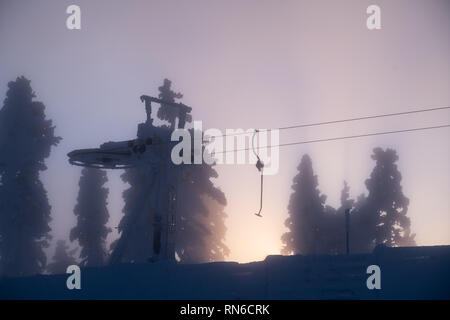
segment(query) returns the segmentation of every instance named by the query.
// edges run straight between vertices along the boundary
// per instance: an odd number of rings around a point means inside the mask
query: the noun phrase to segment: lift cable
[[[393,113],[381,114],[376,115],[359,117],[342,119],[327,121],[294,125],[287,126],[275,128],[265,129],[258,129],[258,132],[269,132],[273,130],[288,130],[297,128],[301,128],[318,126],[349,122],[389,117],[420,113],[436,111],[450,109],[450,106],[444,106],[442,107],[438,107],[426,109],[420,109],[416,110]],[[246,132],[235,132],[235,133],[219,135],[213,135],[208,138],[217,138],[231,136],[247,135],[252,133]],[[157,142],[153,141],[151,144],[154,146],[157,145],[175,144],[179,141],[161,142]],[[207,143],[211,141],[208,140],[204,140],[203,143]]]
[[[294,142],[265,146],[261,146],[258,148],[264,148],[283,147],[288,146],[305,144],[332,141],[350,139],[366,137],[392,134],[410,132],[438,129],[450,127],[450,124],[443,125],[425,127],[421,127],[406,129],[399,130],[370,133],[355,135],[337,137],[325,138],[321,139],[309,140]],[[249,150],[251,148],[243,148],[241,149],[227,150],[215,152],[215,154],[219,154],[232,152],[245,151]]]
[[[444,107],[439,107],[424,109],[420,109],[408,111],[392,113],[380,114],[376,115],[366,116],[351,118],[342,119],[327,121],[311,123],[302,124],[286,126],[282,127],[267,129],[260,129],[259,132],[268,132],[274,130],[288,130],[298,128],[311,127],[325,125],[357,121],[389,117],[405,115],[421,113],[450,109],[450,106],[442,106]],[[234,133],[215,136],[213,137],[219,137],[234,136],[248,134],[248,132],[238,132]]]
[[[356,135],[337,137],[328,138],[294,142],[274,145],[268,146],[258,146],[258,151],[260,147],[263,148],[282,147],[296,145],[311,143],[340,140],[358,138],[389,134],[410,132],[427,130],[445,128],[450,127],[450,123],[445,125],[435,126],[415,128],[406,129],[400,130],[371,133]],[[260,192],[260,207],[258,213],[255,213],[256,216],[262,217],[261,213],[262,209],[263,201],[263,170],[264,164],[260,159],[259,155],[255,150],[254,143],[254,139],[259,130],[255,130],[252,139],[252,148],[253,152],[257,159],[256,167],[260,173],[261,177]],[[249,150],[249,148],[242,148],[244,149],[228,150],[221,152],[217,152],[216,154]]]

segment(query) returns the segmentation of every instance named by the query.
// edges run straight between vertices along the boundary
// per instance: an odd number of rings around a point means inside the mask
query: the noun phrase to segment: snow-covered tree
[[[410,233],[410,220],[407,215],[409,200],[403,193],[401,185],[401,174],[398,169],[397,165],[398,157],[396,151],[392,149],[388,149],[374,148],[372,158],[377,162],[371,174],[370,178],[366,180],[366,186],[369,192],[367,197],[360,197],[355,212],[352,217],[355,221],[353,225],[353,229],[358,228],[357,234],[355,246],[362,251],[369,251],[373,249],[376,244],[383,244],[389,246],[402,246],[415,245],[414,239],[415,235]]]
[[[148,202],[143,208],[137,208],[139,205],[138,201],[141,201],[141,195],[145,192],[147,199],[151,198],[152,192],[156,192],[156,188],[153,187],[147,190],[145,188],[151,178],[146,171],[139,167],[125,170],[121,177],[124,182],[130,185],[123,193],[124,206],[122,210],[124,214],[118,226],[118,230],[121,234],[128,231],[128,236],[126,248],[123,253],[122,260],[130,262],[146,262],[151,257],[153,242],[153,212],[150,210]],[[129,223],[131,217],[136,209],[144,210],[147,214],[143,214],[139,216],[139,220],[135,223]],[[111,244],[111,249],[114,250],[117,243],[117,240]]]
[[[211,179],[216,178],[217,174],[212,165],[204,163],[199,165],[195,164],[187,165],[183,168],[183,172],[178,189],[178,206],[176,232],[176,243],[175,250],[181,262],[201,262],[221,260],[228,254],[229,250],[224,243],[224,239],[226,230],[224,222],[226,215],[223,210],[226,203],[225,195],[214,185]],[[153,247],[153,237],[154,213],[151,208],[157,206],[149,203],[153,199],[152,194],[157,191],[155,187],[145,190],[150,176],[141,168],[126,169],[122,177],[123,181],[131,185],[123,194],[125,205],[123,210],[124,216],[120,222],[118,228],[119,232],[123,232],[125,228],[129,228],[127,246],[122,258],[125,261],[147,261],[150,257]],[[169,121],[171,128],[163,125],[159,129],[170,131],[174,129],[175,119],[178,114],[173,112],[174,108],[162,105],[158,112],[159,119]],[[163,100],[172,102],[183,96],[179,93],[172,92],[171,82],[165,78],[163,86],[159,88],[160,93],[159,97]],[[142,209],[148,214],[138,216],[140,220],[132,224],[128,222],[133,212],[137,207],[138,200],[142,193],[147,194],[148,203]],[[191,137],[195,137],[191,128]]]
[[[75,249],[68,251],[69,248],[64,240],[58,240],[56,245],[55,252],[52,263],[47,266],[47,271],[52,274],[65,274],[68,266],[77,264],[77,262],[73,256],[77,249]]]
[[[203,224],[208,225],[210,234],[206,239],[206,245],[203,251],[204,255],[197,260],[207,262],[222,261],[231,253],[225,242],[225,238],[227,229],[225,225],[225,220],[227,216],[225,209],[224,199],[218,201],[209,196],[204,196],[204,202],[208,211],[208,215],[203,217]]]
[[[229,250],[224,243],[224,239],[226,231],[225,222],[226,215],[223,209],[226,204],[225,195],[213,185],[210,179],[217,177],[217,173],[210,165],[204,164],[199,165],[193,164],[184,167],[179,186],[178,195],[176,237],[176,252],[181,262],[195,263],[222,260],[229,254]],[[126,222],[132,214],[132,210],[136,210],[136,203],[142,191],[149,194],[148,199],[151,199],[151,194],[157,189],[144,190],[148,176],[143,173],[141,168],[128,169],[121,178],[131,186],[123,192],[123,196],[125,204],[124,210],[125,214],[119,225],[119,231],[123,231],[126,225],[130,229],[127,248],[123,257],[125,261],[143,262],[148,260],[152,252],[154,213],[150,210],[151,204],[146,205],[148,214],[140,216],[140,220],[132,226]]]
[[[225,222],[226,215],[223,210],[226,203],[226,199],[224,193],[214,185],[211,179],[218,177],[217,173],[211,165],[205,163],[201,164],[192,164],[183,168],[183,176],[179,190],[179,201],[177,223],[176,252],[179,257],[181,262],[190,263],[195,263],[208,262],[222,260],[229,254],[229,250],[224,243],[224,239],[226,231]]]
[[[165,78],[163,85],[159,87],[159,98],[164,101],[169,102],[175,102],[175,99],[180,99],[184,96],[180,93],[177,93],[171,90],[171,81]],[[166,104],[162,104],[158,110],[157,115],[161,120],[165,120],[169,122],[171,129],[173,129],[175,125],[175,120],[178,115],[178,110]]]
[[[318,253],[323,244],[325,234],[322,229],[324,221],[326,196],[321,194],[318,188],[318,180],[313,171],[311,158],[304,154],[298,167],[299,172],[294,178],[292,187],[293,191],[291,195],[288,207],[288,211],[289,215],[285,222],[285,226],[290,230],[282,236],[282,241],[284,245],[282,252],[286,254],[292,253],[297,254],[307,254]]]
[[[49,225],[51,208],[48,201],[46,191],[39,177],[40,172],[46,169],[45,160],[50,154],[51,147],[57,145],[61,138],[55,136],[52,121],[46,118],[44,104],[33,100],[35,94],[30,85],[30,81],[24,77],[18,77],[15,81],[9,82],[7,94],[3,107],[0,111],[0,243],[0,273],[12,276],[21,276],[39,273],[46,267],[46,257],[42,248],[48,247],[49,233],[50,229]]]
[[[356,201],[350,198],[348,185],[345,181],[341,196],[341,205],[337,210],[324,204],[326,197],[319,193],[317,179],[313,172],[311,160],[306,154],[302,159],[299,168],[300,173],[294,178],[293,191],[289,205],[289,216],[285,223],[290,231],[281,236],[284,244],[283,253],[299,253],[303,254],[318,253],[335,254],[345,252],[345,210],[350,208],[350,252],[356,253],[365,252],[371,252],[377,244],[383,244],[389,246],[404,246],[415,245],[414,236],[410,230],[410,219],[406,216],[409,202],[403,193],[401,185],[401,175],[396,164],[398,157],[395,150],[376,148],[371,158],[377,162],[369,179],[366,180],[366,186],[369,191],[368,195],[361,194]]]
[[[81,247],[80,257],[82,260],[81,264],[87,266],[102,266],[106,261],[107,254],[105,244],[106,238],[111,229],[106,227],[109,217],[107,206],[108,189],[104,185],[107,181],[107,176],[105,171],[94,168],[83,168],[79,183],[79,188],[78,201],[73,211],[77,217],[77,225],[71,230],[70,237],[70,241],[78,240]]]

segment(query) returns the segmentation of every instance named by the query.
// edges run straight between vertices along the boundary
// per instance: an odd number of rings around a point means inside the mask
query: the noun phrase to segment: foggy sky
[[[73,211],[78,191],[80,168],[69,165],[66,154],[73,149],[97,147],[103,142],[126,140],[136,136],[137,124],[145,120],[145,108],[139,100],[141,94],[155,95],[164,78],[172,79],[174,90],[184,93],[183,103],[193,107],[194,120],[203,120],[203,128],[266,128],[449,105],[450,5],[448,1],[274,1],[199,1],[16,1],[0,0],[0,98],[4,99],[8,82],[20,75],[28,77],[39,101],[45,103],[47,116],[55,122],[56,134],[64,138],[47,161],[48,170],[42,174],[52,207],[54,240],[67,237],[76,222]],[[410,200],[409,215],[418,245],[450,244],[450,161],[449,129],[288,147],[280,150],[280,172],[265,179],[263,218],[254,217],[259,205],[259,174],[253,166],[218,166],[219,177],[215,182],[227,195],[228,230],[226,241],[232,253],[228,260],[241,261],[259,260],[270,254],[279,254],[293,177],[302,154],[310,153],[322,193],[328,195],[327,204],[338,206],[343,180],[347,180],[354,197],[366,191],[364,183],[375,164],[370,158],[373,147],[397,149],[404,193]],[[435,113],[281,132],[280,143],[337,136],[450,123],[450,114],[447,110]],[[108,171],[110,226],[116,226],[122,215],[122,192],[127,186],[120,181],[120,171]],[[70,3],[80,5],[82,13],[82,30],[66,30],[66,10]],[[366,28],[366,7],[374,3],[381,7],[382,30],[370,31]]]

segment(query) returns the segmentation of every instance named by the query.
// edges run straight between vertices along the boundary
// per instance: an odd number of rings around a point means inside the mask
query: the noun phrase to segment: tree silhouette
[[[321,194],[318,188],[318,180],[313,171],[311,159],[308,155],[304,155],[298,167],[299,173],[294,177],[292,186],[293,192],[291,195],[288,207],[289,217],[285,220],[285,226],[290,230],[282,236],[282,241],[284,245],[282,252],[286,254],[292,253],[297,254],[309,254],[316,253],[325,246],[324,232],[323,227],[324,227],[325,205],[326,196]]]
[[[359,203],[359,207],[356,213],[361,216],[359,217],[360,223],[359,228],[362,228],[366,236],[360,240],[364,245],[366,250],[371,250],[376,244],[383,244],[387,246],[406,246],[415,244],[414,239],[415,235],[410,233],[410,219],[406,216],[409,203],[409,199],[404,196],[401,185],[401,174],[398,169],[396,163],[398,159],[396,151],[392,149],[388,149],[374,148],[372,158],[377,162],[371,174],[370,178],[366,180],[366,186],[369,192],[367,198],[360,197]]]
[[[84,168],[79,183],[79,187],[78,202],[74,208],[74,212],[77,217],[77,226],[71,230],[70,237],[71,241],[77,240],[82,248],[79,256],[82,260],[81,264],[87,266],[100,266],[105,263],[107,254],[105,247],[105,241],[107,236],[111,229],[106,226],[109,216],[107,206],[108,189],[103,186],[107,181],[107,176],[105,171],[94,168]]]
[[[211,179],[218,176],[212,165],[203,163],[186,165],[182,168],[182,176],[179,180],[177,205],[176,238],[175,250],[181,262],[194,263],[221,260],[229,254],[229,250],[223,242],[226,230],[224,220],[226,216],[223,210],[226,203],[225,195],[212,183]],[[128,233],[127,247],[121,260],[133,262],[143,262],[149,260],[153,246],[153,227],[155,220],[153,209],[157,205],[150,202],[158,200],[151,195],[158,190],[153,186],[148,190],[144,190],[151,175],[143,168],[130,168],[121,176],[122,180],[131,186],[122,193],[125,204],[123,209],[124,215],[119,224],[118,229],[122,233],[127,227]],[[169,121],[170,127],[163,125],[157,128],[170,133],[174,128],[175,119],[178,115],[171,107],[162,105],[157,114],[160,119]],[[176,98],[181,98],[182,94],[172,92],[171,87],[171,82],[165,78],[163,85],[159,89],[160,93],[159,98],[166,101],[174,102]],[[140,215],[137,223],[129,223],[133,210],[137,208],[136,204],[142,193],[147,194],[147,203],[141,208],[146,214]],[[189,129],[192,140],[194,136],[193,129]],[[138,129],[138,138],[144,138],[140,134]],[[114,248],[115,242],[110,247]],[[191,146],[195,145],[191,140]],[[147,123],[146,126],[152,125]]]
[[[345,223],[343,214],[332,207],[327,205],[324,209],[323,215],[319,221],[319,226],[316,240],[317,244],[316,253],[325,254],[335,254],[342,253],[343,249],[345,230]]]
[[[183,177],[180,183],[179,194],[179,207],[177,222],[176,250],[181,262],[188,263],[196,263],[223,260],[225,256],[229,254],[229,250],[224,243],[224,239],[226,230],[224,223],[226,215],[223,211],[224,206],[226,206],[226,198],[222,191],[214,186],[211,179],[219,177],[211,164],[202,163],[188,165],[183,168]],[[194,136],[193,130],[191,130],[191,137]]]
[[[182,263],[195,263],[222,260],[230,253],[223,241],[226,230],[224,223],[226,215],[223,211],[226,201],[224,194],[214,186],[210,179],[217,177],[217,173],[210,165],[204,164],[192,164],[185,167],[180,181],[179,188],[176,234],[176,252]],[[124,191],[123,196],[125,204],[124,209],[124,216],[119,225],[119,231],[122,231],[125,227],[132,228],[132,232],[129,232],[128,245],[124,257],[124,261],[141,262],[147,261],[152,251],[154,212],[150,209],[156,205],[147,204],[144,210],[149,214],[140,215],[141,221],[130,226],[127,222],[132,212],[136,207],[136,202],[142,191],[149,194],[148,199],[152,199],[150,195],[156,189],[144,190],[147,179],[151,178],[140,168],[127,169],[122,176],[123,181],[129,183],[130,187]]]
[[[68,252],[68,248],[69,248],[64,240],[58,240],[56,245],[55,252],[53,258],[53,262],[48,265],[47,268],[48,272],[52,274],[61,274],[66,273],[67,267],[71,265],[75,265],[77,263],[73,255],[77,249],[72,250]]]
[[[127,227],[128,235],[129,233],[127,247],[123,254],[122,261],[135,262],[146,262],[151,255],[153,243],[153,214],[149,204],[142,208],[146,214],[140,215],[140,220],[133,224],[128,223],[131,216],[136,208],[140,197],[142,193],[146,193],[150,200],[152,192],[156,192],[156,188],[152,188],[148,190],[143,190],[147,184],[147,180],[151,178],[141,167],[126,169],[121,176],[122,180],[130,185],[122,194],[124,202],[123,212],[124,214],[118,226],[118,231],[123,233]],[[115,249],[116,241],[111,244],[111,249]]]
[[[171,129],[174,129],[175,125],[175,120],[178,115],[178,111],[177,109],[163,103],[158,110],[157,115],[161,120],[165,120],[169,122]],[[180,99],[184,96],[180,93],[177,93],[171,90],[171,81],[165,78],[163,85],[158,88],[160,92],[159,94],[159,98],[167,102],[175,102],[175,99]]]
[[[298,168],[300,172],[294,179],[292,189],[294,190],[289,203],[289,216],[285,223],[289,231],[282,236],[283,248],[281,252],[285,254],[294,253],[308,254],[313,253],[340,254],[345,252],[345,210],[350,208],[350,249],[351,253],[371,252],[377,244],[383,244],[387,246],[408,246],[415,245],[414,236],[410,231],[410,219],[406,217],[409,201],[403,194],[401,184],[401,175],[396,164],[398,157],[395,150],[374,148],[372,158],[376,163],[369,179],[366,180],[366,186],[369,191],[368,195],[361,194],[355,202],[349,195],[350,188],[345,181],[341,193],[341,205],[337,210],[324,204],[326,197],[319,193],[317,179],[313,172],[311,160],[308,155],[304,155]]]
[[[228,217],[224,210],[226,201],[222,202],[215,200],[209,196],[204,196],[204,202],[209,214],[205,217],[203,217],[202,223],[209,226],[210,236],[206,238],[205,255],[198,260],[208,262],[219,261],[223,261],[231,252],[224,242],[227,229],[225,225],[225,219]]]
[[[350,239],[349,244],[350,248],[350,252],[355,253],[359,253],[370,252],[374,248],[373,231],[376,227],[375,222],[367,210],[366,212],[367,204],[367,196],[364,194],[360,194],[354,204],[353,210],[351,211],[350,218]]]
[[[35,94],[32,90],[29,80],[24,77],[18,77],[15,81],[9,82],[7,94],[3,107],[0,111],[0,234],[1,241],[0,254],[0,273],[12,276],[23,276],[42,272],[46,264],[46,257],[42,249],[48,247],[49,233],[50,212],[51,208],[48,201],[46,191],[39,177],[40,172],[46,170],[45,160],[50,154],[51,147],[57,145],[61,138],[55,136],[51,120],[46,119],[44,103],[33,101]]]

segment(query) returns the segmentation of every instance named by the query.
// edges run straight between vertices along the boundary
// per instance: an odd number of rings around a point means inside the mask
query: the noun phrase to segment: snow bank
[[[432,247],[413,247],[395,248],[377,247],[372,254],[288,256],[275,255],[267,257],[264,261],[242,264],[231,262],[221,262],[202,264],[179,264],[162,262],[143,264],[121,264],[99,268],[84,268],[81,272],[81,290],[68,290],[66,286],[67,275],[39,275],[21,278],[4,278],[0,280],[0,299],[450,299],[450,246],[434,246]],[[368,290],[365,282],[369,276],[366,272],[367,267],[373,263],[381,267],[381,290]]]

